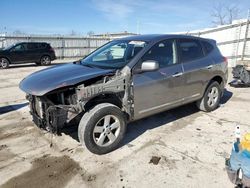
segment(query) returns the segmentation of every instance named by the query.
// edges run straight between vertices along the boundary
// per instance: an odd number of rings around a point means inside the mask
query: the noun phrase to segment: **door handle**
[[[214,65],[209,65],[205,67],[207,69],[211,69],[213,66]]]
[[[174,74],[173,73],[172,77],[178,77],[183,75],[183,73],[182,72],[178,72]]]

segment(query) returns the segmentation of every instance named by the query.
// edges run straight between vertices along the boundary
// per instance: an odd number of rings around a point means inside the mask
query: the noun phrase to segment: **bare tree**
[[[219,4],[215,6],[214,5],[211,15],[213,18],[213,19],[212,23],[216,25],[223,25],[225,24],[225,20],[226,16],[224,12],[223,8],[221,4]]]
[[[211,14],[212,18],[213,18],[212,23],[216,25],[220,25],[231,24],[233,20],[238,18],[239,10],[240,9],[236,6],[227,6],[220,4],[218,4],[214,6]]]
[[[239,14],[239,10],[237,6],[233,6],[229,7],[226,7],[226,10],[228,14],[228,22],[230,25],[233,21],[233,20],[238,18]]]

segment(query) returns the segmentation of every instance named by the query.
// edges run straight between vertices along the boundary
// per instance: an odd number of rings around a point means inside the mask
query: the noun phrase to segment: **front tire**
[[[2,69],[6,69],[9,68],[9,64],[10,64],[9,60],[6,58],[0,58],[0,66]]]
[[[78,131],[78,136],[80,141],[83,146],[85,145],[89,151],[93,153],[101,155],[101,154],[105,154],[114,150],[118,148],[120,144],[124,137],[126,130],[126,122],[125,117],[122,111],[116,106],[112,104],[108,103],[103,103],[97,105],[90,110],[85,113],[82,118],[79,124]]]
[[[203,98],[196,102],[197,107],[201,110],[207,112],[209,112],[215,110],[219,105],[221,99],[222,93],[220,85],[217,81],[214,81],[210,83],[210,84],[207,88],[204,94]]]
[[[51,64],[51,60],[50,56],[46,55],[45,55],[43,56],[42,56],[40,60],[40,64],[46,66],[46,65],[50,65]]]

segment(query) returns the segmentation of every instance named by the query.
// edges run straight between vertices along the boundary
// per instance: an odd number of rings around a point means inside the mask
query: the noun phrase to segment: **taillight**
[[[51,46],[49,50],[49,51],[54,52],[54,50]]]
[[[223,61],[227,64],[228,64],[228,60],[227,57],[223,57]]]

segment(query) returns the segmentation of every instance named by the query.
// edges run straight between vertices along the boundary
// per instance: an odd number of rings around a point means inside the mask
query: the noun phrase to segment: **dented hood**
[[[35,95],[37,96],[41,96],[47,93],[56,89],[68,86],[76,85],[77,84],[93,78],[113,72],[114,72],[114,70],[110,70],[90,67],[84,66],[80,64],[79,64],[69,63],[71,64],[60,65],[56,66],[36,72],[28,76],[21,81],[19,85],[20,89],[29,94]]]

